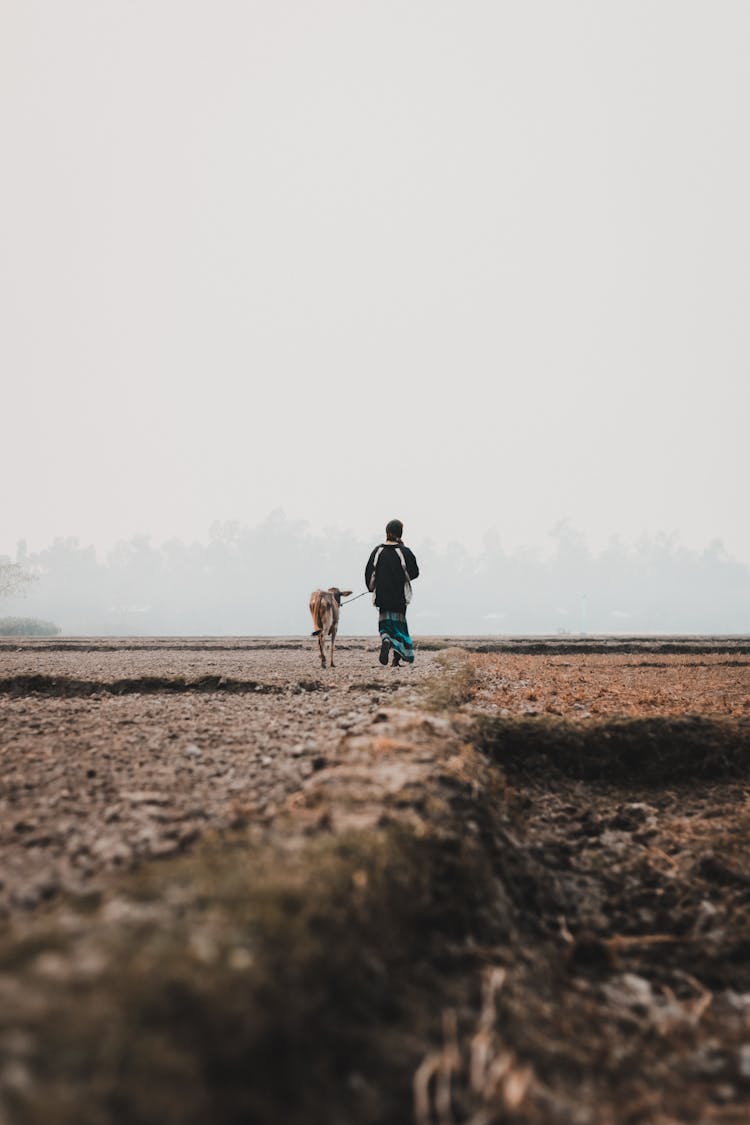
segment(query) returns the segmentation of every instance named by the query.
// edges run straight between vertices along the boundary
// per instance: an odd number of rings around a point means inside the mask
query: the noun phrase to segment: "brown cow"
[[[326,661],[324,651],[324,638],[330,635],[331,640],[330,655],[330,666],[334,668],[334,644],[338,626],[340,605],[342,597],[348,597],[353,591],[343,590],[333,587],[326,590],[317,589],[313,592],[310,599],[310,610],[315,628],[312,635],[318,637],[322,667],[326,668]]]

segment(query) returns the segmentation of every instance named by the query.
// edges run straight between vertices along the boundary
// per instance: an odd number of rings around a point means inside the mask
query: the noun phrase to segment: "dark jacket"
[[[416,559],[412,551],[400,542],[387,542],[376,547],[372,552],[367,563],[365,573],[365,581],[368,588],[374,591],[374,604],[380,608],[394,612],[405,613],[407,603],[406,590],[407,580],[418,578],[419,570]],[[405,563],[406,574],[401,559],[401,554]]]

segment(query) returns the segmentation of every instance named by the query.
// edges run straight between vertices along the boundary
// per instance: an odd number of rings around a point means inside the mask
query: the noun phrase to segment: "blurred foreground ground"
[[[381,668],[375,640],[341,638],[335,669],[321,670],[309,640],[64,641],[0,644],[0,1122],[263,1122],[572,1123],[750,1122],[750,641],[722,639],[610,642],[427,642],[414,668]]]

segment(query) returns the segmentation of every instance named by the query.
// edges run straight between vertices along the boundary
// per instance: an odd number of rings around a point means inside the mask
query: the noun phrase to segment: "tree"
[[[18,564],[0,560],[0,597],[5,597],[22,592],[25,587],[35,580],[35,576],[27,572]]]

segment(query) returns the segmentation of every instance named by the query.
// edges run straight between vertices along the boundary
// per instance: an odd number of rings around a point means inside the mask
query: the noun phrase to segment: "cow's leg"
[[[336,635],[336,627],[335,625],[331,627],[331,639],[330,662],[330,666],[334,668],[334,647]]]
[[[322,627],[318,634],[318,638],[320,654],[322,666],[324,669],[326,666],[326,661],[324,651],[324,631]]]

